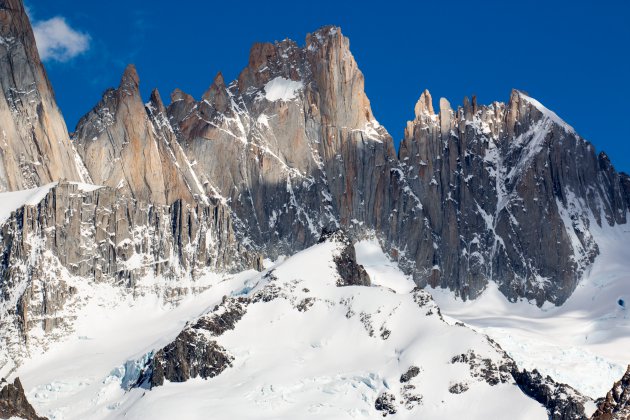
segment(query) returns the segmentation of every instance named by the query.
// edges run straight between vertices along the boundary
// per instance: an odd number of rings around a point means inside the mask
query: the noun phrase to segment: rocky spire
[[[160,114],[164,114],[166,112],[166,108],[163,102],[160,94],[157,88],[152,90],[150,97],[149,105],[153,108],[154,108],[156,113]]]
[[[21,0],[0,0],[0,95],[0,170],[0,191],[29,188],[63,178],[78,181],[84,180],[80,172],[80,165],[73,150],[65,124],[56,103],[52,89],[38,54],[32,29]]]
[[[450,102],[445,98],[440,98],[440,126],[443,137],[444,136],[448,135],[450,131],[451,127],[451,122],[453,115],[453,111],[451,107]]]
[[[16,378],[12,384],[8,383],[4,384],[4,378],[0,384],[0,418],[5,418],[9,419],[17,418],[31,420],[48,420],[44,417],[38,416],[35,410],[29,402],[26,397],[23,387],[19,378]]]
[[[326,26],[307,36],[305,49],[313,79],[317,85],[320,98],[320,109],[324,122],[340,127],[362,127],[374,119],[369,101],[364,89],[364,77],[357,64],[350,50],[350,41],[342,33],[340,28],[332,26]]]
[[[427,115],[431,116],[435,114],[434,112],[431,94],[428,89],[425,89],[421,95],[418,101],[415,106],[415,114],[417,121],[422,116]]]
[[[124,71],[118,89],[109,89],[95,108],[80,120],[76,130],[76,146],[94,183],[120,189],[138,200],[160,204],[169,204],[178,199],[192,201],[194,196],[205,197],[201,186],[192,173],[191,165],[180,150],[165,112],[165,108],[157,90],[153,91],[150,101],[145,109],[139,90],[139,78],[135,66],[129,65]]]
[[[183,100],[187,102],[193,102],[194,98],[190,95],[184,92],[178,88],[174,89],[170,96],[171,102],[177,102]]]
[[[207,102],[213,105],[218,112],[224,113],[227,111],[229,104],[229,98],[223,76],[221,72],[218,72],[214,79],[212,84],[207,91],[203,94],[202,99]]]
[[[132,95],[139,95],[139,86],[140,80],[135,65],[129,64],[125,69],[121,78],[118,90],[121,92],[126,93]]]

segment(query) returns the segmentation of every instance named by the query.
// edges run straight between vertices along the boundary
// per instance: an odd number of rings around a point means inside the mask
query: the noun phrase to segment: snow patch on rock
[[[289,101],[295,99],[299,91],[303,89],[304,86],[302,81],[295,81],[279,76],[269,81],[264,87],[265,97],[268,101]]]

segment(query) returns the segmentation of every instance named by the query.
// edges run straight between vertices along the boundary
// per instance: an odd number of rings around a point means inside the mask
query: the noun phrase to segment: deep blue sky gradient
[[[401,138],[406,121],[413,118],[413,108],[422,90],[428,87],[436,104],[441,96],[446,97],[454,107],[461,103],[464,96],[476,94],[480,103],[508,100],[511,88],[524,90],[554,111],[600,150],[606,150],[618,170],[630,171],[630,0],[575,1],[413,1],[349,2],[324,0],[271,2],[182,0],[178,2],[162,0],[119,0],[97,1],[61,0],[26,0],[36,19],[44,20],[58,15],[64,16],[72,27],[90,33],[92,46],[88,52],[68,63],[45,63],[70,132],[80,117],[95,105],[106,87],[117,86],[126,63],[136,63],[140,77],[143,95],[148,98],[151,88],[158,87],[166,102],[171,91],[177,87],[199,98],[220,69],[228,81],[233,80],[247,63],[252,42],[281,40],[288,37],[303,45],[306,33],[328,24],[338,25],[351,42],[351,49],[366,78],[366,88],[375,115],[398,142]]]

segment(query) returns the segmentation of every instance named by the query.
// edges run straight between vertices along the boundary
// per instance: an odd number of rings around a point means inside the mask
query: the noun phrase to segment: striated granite
[[[30,188],[64,178],[79,181],[89,182],[83,167],[70,141],[64,120],[56,104],[53,91],[38,54],[32,29],[21,0],[0,0],[0,191],[6,191]]]
[[[248,66],[242,71],[237,80],[226,86],[222,76],[218,75],[200,102],[180,91],[175,91],[167,109],[170,120],[187,155],[195,159],[195,170],[204,184],[213,185],[228,200],[254,242],[269,256],[291,253],[317,242],[321,231],[389,216],[387,191],[391,176],[387,166],[397,161],[392,139],[374,118],[363,88],[364,79],[349,49],[349,42],[336,27],[326,27],[308,36],[304,48],[289,40],[273,44],[257,44],[252,47]]]
[[[424,205],[425,217],[435,239],[432,247],[426,247],[437,269],[419,280],[434,286],[454,288],[465,298],[474,298],[483,290],[488,279],[493,279],[508,298],[526,297],[540,304],[547,300],[561,305],[570,295],[585,271],[599,251],[589,231],[590,223],[625,224],[628,210],[628,195],[624,185],[624,176],[617,174],[604,154],[596,155],[593,146],[583,139],[553,113],[525,94],[514,90],[507,104],[495,103],[489,106],[479,106],[474,98],[454,111],[446,100],[440,100],[440,114],[434,114],[426,104],[432,101],[426,90],[418,102],[415,119],[408,123],[399,153],[401,165],[412,189]],[[417,267],[428,263],[419,252],[412,252]]]

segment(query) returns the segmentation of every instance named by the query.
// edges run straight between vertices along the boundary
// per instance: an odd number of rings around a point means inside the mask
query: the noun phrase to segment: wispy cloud
[[[38,20],[33,17],[32,10],[27,7],[27,13],[32,23],[34,33],[39,53],[42,60],[47,61],[67,62],[89,50],[91,38],[87,33],[74,29],[68,25],[65,18],[61,16],[57,16],[47,20]]]

